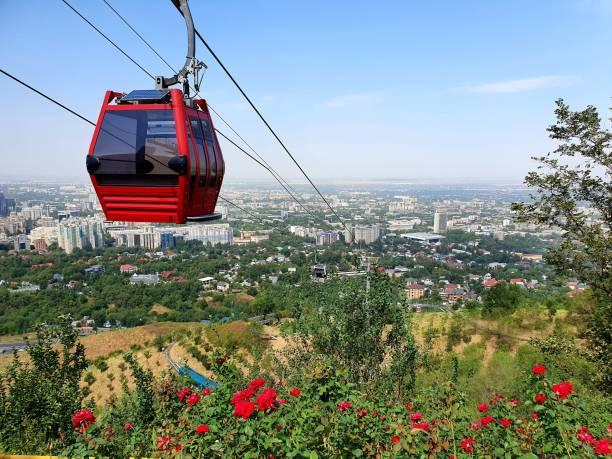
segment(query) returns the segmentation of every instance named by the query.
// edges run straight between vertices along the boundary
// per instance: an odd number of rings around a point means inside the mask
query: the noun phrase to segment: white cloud
[[[383,99],[383,94],[378,92],[366,92],[364,93],[358,93],[345,95],[334,97],[324,102],[324,105],[329,108],[345,108],[358,106],[364,104],[373,104],[380,103]]]
[[[467,88],[472,92],[501,94],[506,93],[513,93],[561,86],[570,83],[574,78],[570,76],[564,76],[552,75],[550,76],[542,76],[510,80],[505,80],[477,85]]]

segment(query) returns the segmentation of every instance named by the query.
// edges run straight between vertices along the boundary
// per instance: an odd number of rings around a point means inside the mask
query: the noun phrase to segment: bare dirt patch
[[[156,304],[151,307],[150,312],[157,314],[167,314],[173,311],[173,310],[163,305],[160,304]]]

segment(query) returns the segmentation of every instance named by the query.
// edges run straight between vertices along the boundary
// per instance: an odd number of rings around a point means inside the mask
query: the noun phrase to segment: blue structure
[[[183,366],[179,368],[179,374],[185,375],[189,376],[192,381],[200,388],[209,388],[213,389],[219,387],[219,384],[212,380],[200,374],[191,368],[187,366]]]
[[[161,232],[160,235],[160,245],[161,249],[164,249],[173,248],[176,246],[176,242],[174,234],[170,232]]]

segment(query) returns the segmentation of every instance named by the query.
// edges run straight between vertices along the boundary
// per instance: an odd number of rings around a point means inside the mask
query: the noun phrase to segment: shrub
[[[99,357],[95,359],[92,363],[99,371],[103,373],[109,369],[108,365],[105,358],[103,357]]]
[[[140,445],[139,454],[170,456],[179,452],[188,457],[395,457],[552,457],[591,457],[597,453],[612,453],[606,438],[607,425],[586,414],[587,407],[570,381],[551,380],[545,367],[537,373],[525,369],[521,397],[507,396],[498,392],[485,394],[478,404],[466,404],[465,398],[452,382],[432,386],[399,403],[382,399],[371,399],[347,381],[347,373],[323,362],[322,373],[314,374],[299,387],[279,385],[269,378],[256,378],[237,387],[225,385],[218,389],[201,391],[191,387],[172,386],[172,398],[164,402],[167,411],[160,417],[163,421],[144,430],[136,424],[127,432],[108,429],[126,421],[108,416],[95,421],[86,431],[82,430],[69,451],[75,456],[93,455],[102,456],[123,448],[123,455],[134,455],[134,448],[125,450],[125,445]],[[500,373],[508,356],[501,353],[496,358]]]
[[[27,350],[30,360],[26,363],[19,360],[16,353],[12,364],[0,374],[0,450],[15,453],[45,453],[50,446],[54,449],[61,448],[63,444],[73,442],[73,430],[71,426],[71,415],[80,408],[84,395],[79,386],[82,373],[87,366],[84,347],[77,340],[77,336],[70,325],[70,321],[66,317],[56,326],[42,326],[37,329],[36,339]],[[57,342],[60,349],[55,348]]]
[[[208,327],[205,331],[207,340],[214,346],[224,351],[224,353],[229,354],[241,349],[252,351],[264,344],[261,335],[261,327],[257,324],[237,321],[224,324],[218,324]]]

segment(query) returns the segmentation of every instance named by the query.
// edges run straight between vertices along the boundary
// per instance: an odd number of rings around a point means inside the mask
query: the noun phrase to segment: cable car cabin
[[[185,105],[182,91],[175,89],[133,91],[126,95],[107,90],[91,143],[86,163],[92,182],[107,219],[117,221],[184,223],[188,221],[205,221],[220,218],[214,211],[224,175],[224,160],[205,100],[195,100],[193,108]]]

